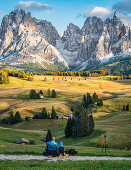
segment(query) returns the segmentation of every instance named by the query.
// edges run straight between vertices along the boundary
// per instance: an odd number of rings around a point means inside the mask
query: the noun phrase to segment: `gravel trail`
[[[67,161],[71,160],[72,161],[87,160],[127,160],[131,161],[131,158],[121,157],[114,157],[104,156],[100,157],[96,156],[71,156],[66,158],[64,157],[57,157],[49,158],[45,156],[41,156],[27,155],[8,155],[0,154],[0,160],[3,161],[10,160],[14,161],[25,160],[38,160],[42,161],[42,160],[57,162],[58,160]]]

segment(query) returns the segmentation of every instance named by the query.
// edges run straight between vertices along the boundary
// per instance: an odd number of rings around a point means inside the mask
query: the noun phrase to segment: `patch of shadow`
[[[39,114],[41,112],[33,112],[35,111],[25,109],[25,111],[29,112],[30,113],[36,115],[34,114]]]
[[[2,111],[1,109],[0,114],[6,113],[5,112],[9,111],[9,108],[3,110]]]

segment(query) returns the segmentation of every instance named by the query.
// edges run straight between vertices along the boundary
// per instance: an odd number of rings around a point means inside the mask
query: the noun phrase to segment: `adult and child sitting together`
[[[50,156],[48,155],[55,156],[59,156],[61,153],[64,157],[65,154],[62,140],[60,143],[58,148],[58,145],[55,141],[55,137],[52,137],[52,141],[47,142],[46,144],[46,148],[44,153],[42,153],[46,156]]]

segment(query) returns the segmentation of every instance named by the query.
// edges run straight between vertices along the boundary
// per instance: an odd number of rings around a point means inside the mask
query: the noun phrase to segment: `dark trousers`
[[[64,155],[64,147],[59,147],[59,150],[60,154]]]
[[[50,150],[46,149],[46,153],[49,155],[55,156],[59,156],[60,154],[59,150]]]

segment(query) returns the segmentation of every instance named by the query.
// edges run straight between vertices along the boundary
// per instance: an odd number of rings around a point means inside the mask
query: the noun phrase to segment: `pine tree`
[[[89,134],[91,134],[94,130],[95,125],[94,120],[92,114],[89,116]]]
[[[74,108],[75,107],[71,106],[71,111],[74,112]]]
[[[97,104],[97,106],[103,106],[103,102],[102,99],[98,99]]]
[[[67,138],[71,136],[72,136],[72,129],[74,125],[74,119],[69,118],[66,125],[65,132],[65,137]]]
[[[126,109],[126,111],[129,111],[129,104],[127,104]]]
[[[14,123],[18,123],[22,121],[22,119],[20,113],[17,111],[14,117]]]
[[[49,113],[48,115],[47,113],[47,119],[50,119],[51,118]]]
[[[90,93],[87,93],[87,106],[92,103],[91,98],[91,97]]]
[[[30,90],[29,97],[29,98],[33,99],[37,99],[37,97],[38,97],[36,92],[34,89]]]
[[[87,108],[87,101],[85,93],[83,96],[83,107],[86,108]]]
[[[10,107],[10,115],[9,120],[10,124],[13,124],[14,123],[14,119],[15,111],[13,107]]]
[[[47,119],[47,111],[45,107],[42,109],[42,112],[40,116],[42,119]]]
[[[126,106],[124,104],[123,107],[122,111],[126,111]]]
[[[52,140],[52,134],[50,130],[51,129],[49,129],[46,136],[46,142],[48,142]]]
[[[41,89],[38,93],[42,95],[44,95],[43,91]]]
[[[49,88],[47,92],[48,97],[51,97],[51,92]]]
[[[75,118],[74,125],[72,133],[73,138],[74,137],[81,137],[90,135],[93,131],[94,129],[94,121],[92,115],[89,115],[89,114],[86,108],[83,107],[83,109],[82,107],[79,113],[79,116]]]
[[[51,117],[53,119],[55,119],[57,114],[56,113],[55,108],[54,110],[54,106],[52,106],[52,110]]]
[[[56,94],[55,90],[52,90],[51,97],[53,98],[57,98],[57,94]]]
[[[98,95],[94,92],[92,97],[96,103],[98,100]]]

